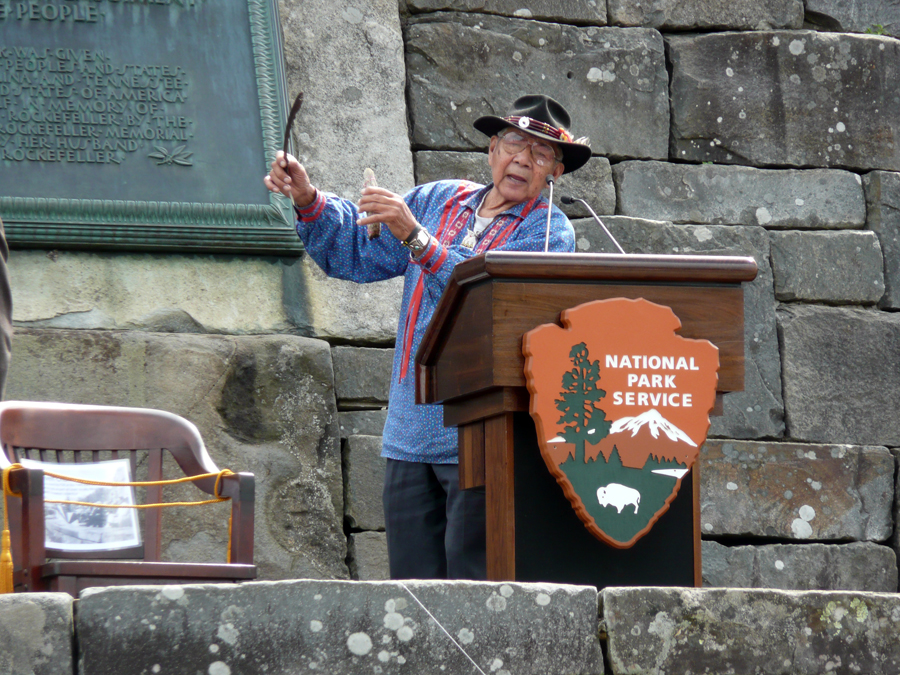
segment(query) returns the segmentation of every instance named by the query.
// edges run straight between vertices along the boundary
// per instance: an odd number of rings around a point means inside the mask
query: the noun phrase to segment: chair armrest
[[[46,560],[44,510],[44,475],[41,469],[23,468],[11,471],[9,477],[10,489],[21,497],[11,496],[6,500],[10,510],[9,518],[14,569],[20,572],[23,585],[30,591],[43,591],[40,568]]]
[[[230,542],[229,546],[231,555],[229,562],[249,565],[253,565],[254,535],[255,483],[255,476],[250,473],[239,473],[223,477],[220,486],[221,496],[230,497],[232,508]]]

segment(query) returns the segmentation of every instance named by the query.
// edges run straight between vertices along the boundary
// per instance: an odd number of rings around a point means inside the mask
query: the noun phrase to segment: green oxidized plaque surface
[[[20,246],[104,248],[280,253],[300,250],[286,200],[271,195],[260,182],[279,143],[285,110],[275,5],[269,0],[0,0],[0,210],[11,244]]]

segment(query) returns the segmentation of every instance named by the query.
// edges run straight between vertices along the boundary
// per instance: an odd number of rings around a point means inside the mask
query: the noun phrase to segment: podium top
[[[753,280],[759,268],[751,257],[489,251],[456,265],[416,354],[417,400],[422,403],[439,402],[495,387],[525,387],[520,335],[538,325],[557,321],[560,311],[593,299],[619,296],[640,297],[672,307],[686,324],[682,336],[710,338],[723,352],[723,372],[719,373],[724,392],[743,388],[743,304],[740,283]]]
[[[726,256],[615,254],[518,252],[514,251],[490,251],[456,265],[447,288],[475,282],[488,278],[519,278],[593,281],[600,280],[663,282],[738,283],[753,280],[759,268],[752,257]]]

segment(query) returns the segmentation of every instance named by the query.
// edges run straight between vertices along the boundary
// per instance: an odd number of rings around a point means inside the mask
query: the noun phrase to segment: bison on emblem
[[[605,507],[612,506],[617,509],[617,513],[621,513],[624,507],[628,505],[633,505],[635,515],[637,514],[641,496],[639,491],[630,487],[617,483],[611,483],[597,489],[597,498],[600,505]]]

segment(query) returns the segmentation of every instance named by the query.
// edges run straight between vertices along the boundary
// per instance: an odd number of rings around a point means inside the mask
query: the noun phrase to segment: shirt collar
[[[493,187],[493,182],[474,192],[470,196],[463,200],[462,205],[466,208],[474,212],[479,206],[482,200],[490,191]],[[523,213],[527,209],[532,210],[539,201],[544,199],[542,194],[538,194],[534,199],[514,205],[503,211],[500,215],[509,214],[521,218]]]

